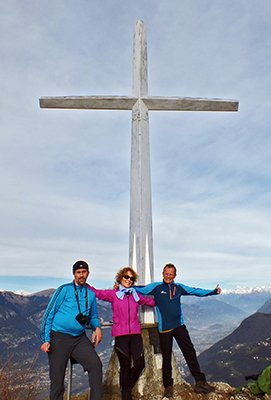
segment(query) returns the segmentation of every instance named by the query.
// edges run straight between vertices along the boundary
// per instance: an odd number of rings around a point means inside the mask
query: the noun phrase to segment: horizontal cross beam
[[[149,110],[154,111],[201,111],[238,112],[238,101],[234,100],[196,98],[184,97],[168,97],[170,98],[155,96],[153,97],[150,96],[146,97],[142,97],[141,99]],[[105,109],[110,110],[132,110],[138,99],[137,97],[125,96],[66,96],[62,97],[42,97],[40,100],[40,108],[73,109],[94,109],[101,110]]]

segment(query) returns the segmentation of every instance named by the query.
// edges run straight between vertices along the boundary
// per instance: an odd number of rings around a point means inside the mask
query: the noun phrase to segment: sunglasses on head
[[[134,283],[135,282],[135,278],[133,276],[125,275],[122,277],[127,280],[130,279],[130,281]]]

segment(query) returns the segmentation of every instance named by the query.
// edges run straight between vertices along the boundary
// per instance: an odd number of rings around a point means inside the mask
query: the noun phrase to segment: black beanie
[[[87,262],[81,260],[76,262],[75,263],[73,266],[73,275],[75,271],[79,269],[87,269],[85,270],[89,271],[89,264],[88,266]]]

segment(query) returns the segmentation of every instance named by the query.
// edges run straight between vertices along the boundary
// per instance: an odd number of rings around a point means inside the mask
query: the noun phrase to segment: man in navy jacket
[[[134,287],[138,292],[145,295],[152,295],[154,296],[158,317],[158,328],[159,332],[161,349],[163,358],[163,382],[165,389],[165,397],[169,398],[173,396],[173,385],[171,359],[173,340],[174,336],[184,356],[192,375],[196,381],[195,388],[195,392],[207,394],[215,389],[207,383],[204,373],[201,371],[197,359],[196,353],[188,332],[184,324],[181,306],[181,296],[186,295],[193,295],[202,297],[219,294],[222,291],[218,285],[214,290],[208,290],[191,287],[178,283],[173,282],[176,276],[176,267],[172,264],[166,264],[163,270],[163,282],[155,282],[143,287]]]
[[[89,272],[89,265],[84,261],[77,261],[73,266],[74,281],[59,287],[55,292],[47,307],[43,318],[41,330],[41,336],[42,344],[41,349],[44,353],[48,353],[50,377],[51,382],[50,389],[50,400],[63,400],[64,389],[64,380],[66,368],[69,359],[71,358],[83,366],[84,370],[88,372],[92,400],[102,400],[102,364],[94,348],[102,339],[102,334],[97,309],[95,294],[87,287],[86,283]],[[92,343],[84,331],[88,323],[91,327],[93,331]]]

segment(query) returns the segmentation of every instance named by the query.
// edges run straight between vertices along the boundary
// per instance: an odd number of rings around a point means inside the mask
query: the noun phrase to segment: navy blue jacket
[[[154,282],[149,284],[144,287],[134,287],[139,294],[148,295],[153,295],[155,300],[156,309],[158,314],[158,328],[160,332],[167,332],[184,324],[181,306],[181,296],[186,295],[193,295],[201,297],[218,294],[217,289],[211,290],[207,290],[199,288],[190,287],[182,284],[173,282],[169,285],[164,282]]]

